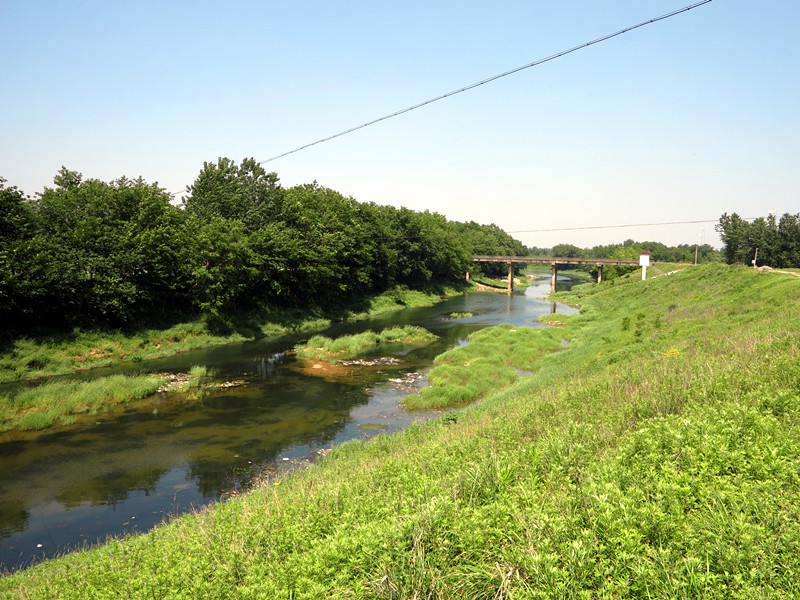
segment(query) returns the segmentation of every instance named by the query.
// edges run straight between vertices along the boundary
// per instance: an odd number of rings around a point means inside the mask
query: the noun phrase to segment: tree
[[[41,301],[37,311],[42,317],[59,318],[77,317],[82,321],[122,324],[153,314],[154,306],[181,305],[181,290],[186,284],[185,272],[180,261],[186,241],[179,233],[183,216],[180,210],[170,204],[170,196],[155,184],[148,184],[141,179],[131,180],[124,177],[108,183],[94,179],[84,180],[79,173],[62,168],[54,179],[55,187],[45,189],[33,206],[36,222],[36,232],[28,259],[39,287],[31,294]]]
[[[740,263],[750,265],[755,258],[756,249],[758,249],[757,264],[781,268],[800,266],[800,214],[796,215],[785,213],[779,220],[772,214],[765,218],[760,217],[749,223],[740,218],[736,213],[730,215],[724,213],[715,229],[720,233],[724,245],[723,252],[726,262],[730,264]]]
[[[29,237],[33,229],[33,217],[30,205],[30,201],[16,186],[6,187],[6,179],[0,176],[0,244]]]
[[[749,224],[736,213],[729,215],[725,212],[720,218],[719,223],[715,226],[715,230],[719,233],[723,243],[723,252],[725,260],[728,264],[744,264],[750,257]]]
[[[781,246],[778,258],[778,265],[783,268],[800,267],[800,212],[796,215],[785,213],[781,218],[778,224],[778,230],[781,241]]]
[[[471,221],[466,223],[454,223],[453,225],[458,233],[458,238],[471,255],[524,256],[528,254],[528,250],[518,241],[494,224],[484,225]],[[471,267],[472,271],[479,271],[490,277],[501,277],[507,274],[507,263],[479,263]],[[519,269],[519,265],[515,264],[515,268]]]
[[[552,257],[571,258],[584,258],[584,251],[580,248],[571,244],[559,244],[552,247]]]
[[[34,222],[29,200],[17,187],[5,187],[6,180],[0,176],[0,329],[7,331],[12,327],[16,315],[23,314],[29,310],[29,304],[26,300],[26,292],[31,284],[27,256],[29,248],[29,241],[34,231]]]
[[[261,259],[253,250],[243,225],[240,221],[217,216],[205,221],[191,214],[186,227],[195,241],[191,255],[188,259],[191,274],[189,289],[190,298],[201,311],[215,317],[220,317],[236,308],[237,302],[246,297],[246,293],[258,275],[258,269]]]
[[[280,208],[283,192],[276,173],[269,173],[252,158],[245,158],[239,167],[230,159],[220,157],[216,164],[205,162],[195,182],[187,188],[190,194],[183,202],[188,213],[208,222],[215,217],[241,221],[247,232],[255,231],[269,222]]]

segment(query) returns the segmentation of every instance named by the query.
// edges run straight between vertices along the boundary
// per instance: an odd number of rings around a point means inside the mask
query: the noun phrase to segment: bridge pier
[[[607,265],[640,266],[640,262],[608,259],[593,259],[562,257],[505,256],[495,255],[473,255],[473,262],[485,262],[500,263],[504,262],[509,265],[508,286],[509,291],[513,291],[513,265],[518,263],[545,265],[549,264],[552,266],[551,293],[556,292],[557,276],[557,268],[558,264],[569,265],[596,265],[598,269],[597,283],[602,282],[602,268]]]

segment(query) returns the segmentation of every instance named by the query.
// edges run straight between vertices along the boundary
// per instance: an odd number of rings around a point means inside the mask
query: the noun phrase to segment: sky
[[[204,2],[0,0],[0,176],[31,196],[45,189],[62,166],[100,180],[140,177],[180,197],[207,160],[253,158],[260,161],[692,4],[689,0],[405,1],[394,2],[317,0]],[[714,0],[702,6],[265,164],[286,187],[315,181],[359,201],[437,212],[452,220],[496,224],[528,246],[548,247],[562,242],[588,247],[631,239],[672,244],[721,243],[713,225],[724,212],[750,217],[800,212],[800,4],[797,0]],[[646,224],[707,221],[657,226]]]

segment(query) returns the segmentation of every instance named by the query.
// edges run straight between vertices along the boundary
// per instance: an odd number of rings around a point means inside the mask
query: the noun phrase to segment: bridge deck
[[[557,265],[573,264],[578,265],[599,265],[639,266],[638,260],[634,261],[603,259],[588,259],[561,257],[542,257],[520,256],[503,256],[481,255],[475,255],[472,262],[496,262]]]
[[[513,276],[515,263],[535,264],[544,264],[551,265],[552,270],[551,283],[551,292],[555,293],[556,289],[557,273],[558,265],[593,265],[598,267],[597,280],[599,284],[602,278],[602,267],[608,265],[633,266],[639,266],[639,261],[632,261],[605,259],[587,259],[560,257],[503,256],[482,255],[475,255],[472,262],[503,262],[508,263],[509,267],[508,276],[508,289],[510,293],[513,289]],[[469,272],[466,277],[469,279]]]

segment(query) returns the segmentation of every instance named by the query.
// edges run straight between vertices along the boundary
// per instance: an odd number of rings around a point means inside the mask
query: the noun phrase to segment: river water
[[[369,320],[332,326],[324,335],[335,336],[405,324],[419,325],[440,336],[438,341],[421,349],[394,345],[380,354],[400,358],[401,365],[360,367],[330,372],[305,368],[279,345],[262,342],[233,344],[150,361],[95,370],[74,377],[96,377],[112,373],[185,372],[194,364],[213,368],[215,381],[242,381],[245,385],[206,392],[199,401],[177,393],[161,393],[107,414],[95,415],[71,426],[34,433],[0,434],[0,571],[13,570],[117,534],[147,530],[162,521],[238,492],[266,473],[279,473],[316,459],[328,449],[347,440],[396,431],[431,414],[409,414],[399,405],[403,398],[425,383],[424,375],[437,354],[464,343],[474,330],[503,323],[538,328],[538,317],[553,311],[570,313],[574,310],[542,299],[549,290],[549,278],[535,281],[526,291],[512,294],[477,292],[451,298],[429,308],[408,309]],[[473,317],[455,320],[445,318],[453,312],[472,312]],[[561,278],[559,289],[570,286],[568,278]]]

